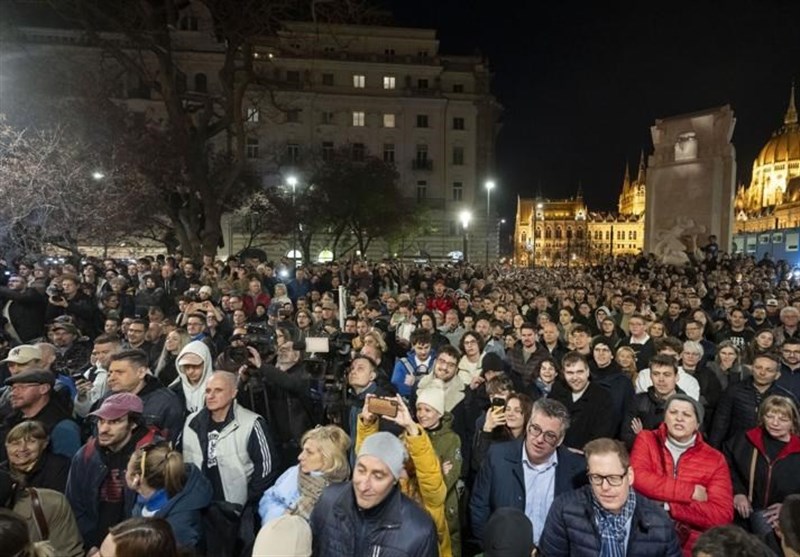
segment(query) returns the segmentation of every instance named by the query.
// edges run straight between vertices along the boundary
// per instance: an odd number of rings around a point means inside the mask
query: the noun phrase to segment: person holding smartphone
[[[401,396],[380,398],[380,402],[391,401],[395,403],[375,405],[370,402],[378,397],[368,394],[357,424],[356,447],[357,455],[361,446],[368,437],[379,432],[380,427],[379,418],[395,424],[404,430],[400,437],[408,454],[404,469],[399,479],[400,488],[402,493],[413,499],[427,510],[434,522],[437,532],[440,557],[453,557],[445,509],[447,490],[444,479],[444,474],[429,436],[425,429],[415,422],[407,405]],[[376,415],[371,410],[379,408],[390,408],[394,409],[387,414]],[[394,416],[388,415],[396,411]]]

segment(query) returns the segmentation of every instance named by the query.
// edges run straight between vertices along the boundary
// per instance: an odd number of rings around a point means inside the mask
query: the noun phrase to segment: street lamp
[[[105,174],[101,171],[97,170],[92,173],[92,178],[97,181],[101,180],[105,178]]]
[[[466,263],[468,260],[467,254],[468,246],[467,229],[471,220],[472,216],[471,212],[468,210],[462,210],[459,215],[459,218],[462,225],[463,231],[463,261]]]
[[[292,188],[292,210],[295,221],[293,224],[293,234],[291,254],[293,263],[293,272],[295,272],[297,267],[297,254],[296,250],[297,242],[297,231],[299,224],[297,220],[296,207],[296,188],[298,181],[297,176],[289,175],[286,180],[287,184]]]
[[[485,186],[487,194],[486,217],[486,228],[485,251],[485,264],[487,268],[489,264],[489,234],[490,208],[490,204],[491,192],[495,187],[496,183],[492,180],[486,180]]]

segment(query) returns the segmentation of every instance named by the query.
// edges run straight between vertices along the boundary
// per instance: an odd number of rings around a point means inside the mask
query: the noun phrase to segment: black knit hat
[[[500,372],[504,371],[505,367],[504,363],[501,357],[497,354],[493,352],[488,352],[482,357],[481,364],[482,374],[485,374],[486,371],[493,371]]]
[[[484,543],[485,557],[530,557],[533,547],[533,528],[530,521],[523,512],[515,508],[505,507],[497,510],[492,514],[487,523],[484,534]]]

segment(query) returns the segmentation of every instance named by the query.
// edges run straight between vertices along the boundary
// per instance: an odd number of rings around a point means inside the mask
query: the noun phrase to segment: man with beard
[[[46,298],[40,291],[35,288],[27,286],[25,279],[21,276],[12,274],[9,278],[6,286],[0,286],[0,321],[6,320],[3,330],[17,343],[25,343],[41,336],[44,326],[44,314],[46,306]]]
[[[86,548],[99,547],[110,528],[128,517],[135,501],[135,493],[126,488],[125,475],[131,455],[137,448],[151,443],[157,439],[155,429],[145,427],[141,419],[143,408],[141,399],[133,393],[121,392],[105,399],[99,409],[90,415],[96,418],[97,436],[91,438],[73,457],[67,484],[66,494],[74,513]]]

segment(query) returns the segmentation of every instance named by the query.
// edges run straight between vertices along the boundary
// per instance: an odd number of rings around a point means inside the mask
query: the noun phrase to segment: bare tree
[[[358,23],[375,22],[385,14],[371,10],[368,0],[205,0],[49,0],[52,10],[82,29],[89,44],[101,51],[108,72],[111,79],[133,75],[150,100],[158,102],[160,120],[157,126],[151,121],[145,134],[157,144],[167,146],[165,152],[176,158],[180,172],[173,172],[169,181],[150,175],[151,182],[159,183],[162,191],[163,209],[184,252],[191,256],[215,253],[222,241],[221,215],[234,207],[258,185],[247,179],[246,141],[248,132],[245,112],[249,94],[264,95],[273,102],[279,86],[257,58],[256,47],[267,37],[274,36],[283,21],[302,20],[337,23],[352,22]],[[206,34],[216,40],[215,50],[220,61],[213,92],[186,91],[187,62],[175,32],[187,14],[201,15],[211,25]],[[150,162],[142,168],[142,174],[152,174],[159,170]]]
[[[148,192],[153,192],[147,179],[125,163],[117,159],[114,148],[90,143],[61,127],[46,129],[18,129],[0,119],[0,200],[0,236],[26,250],[39,251],[42,243],[50,243],[78,255],[78,244],[93,243],[107,246],[131,235],[148,220]]]

